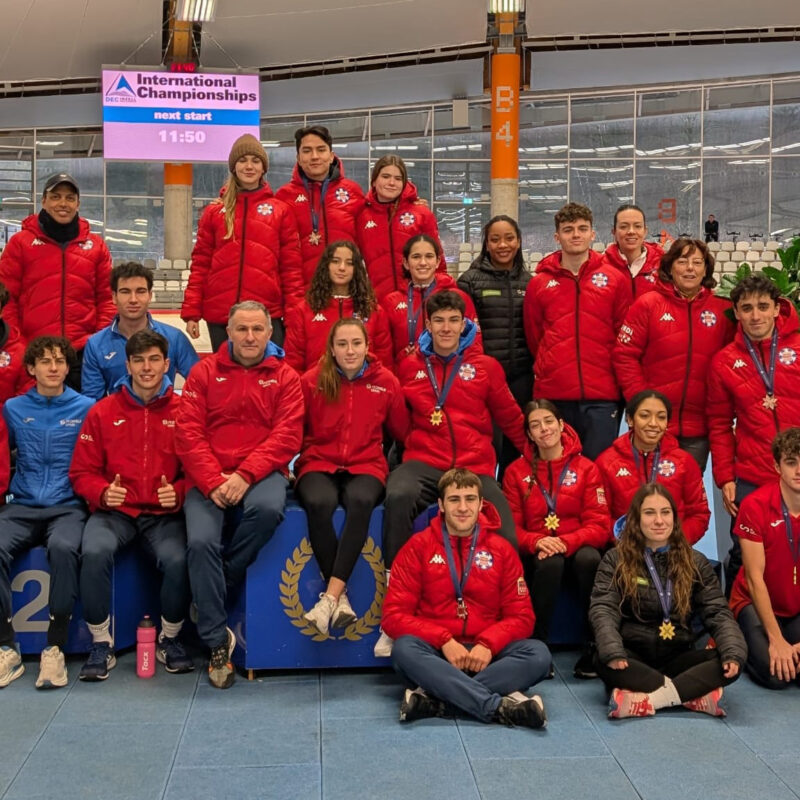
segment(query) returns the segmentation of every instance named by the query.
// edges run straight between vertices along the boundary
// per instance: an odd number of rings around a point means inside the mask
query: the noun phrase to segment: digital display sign
[[[180,162],[226,162],[232,144],[241,134],[250,133],[259,139],[259,78],[257,74],[197,72],[189,73],[175,73],[163,69],[135,70],[107,68],[102,71],[104,153],[105,159]]]

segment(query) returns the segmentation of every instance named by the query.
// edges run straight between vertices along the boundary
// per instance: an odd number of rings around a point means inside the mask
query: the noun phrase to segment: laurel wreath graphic
[[[298,585],[303,570],[313,555],[309,539],[305,536],[294,550],[291,558],[287,558],[279,586],[284,613],[290,618],[292,625],[300,629],[301,634],[311,637],[313,641],[320,641],[342,639],[357,641],[372,632],[380,623],[382,606],[386,590],[386,583],[381,549],[377,546],[372,537],[368,537],[360,553],[372,570],[375,581],[375,593],[372,603],[364,616],[351,623],[340,636],[323,635],[303,617],[306,611],[299,598]]]

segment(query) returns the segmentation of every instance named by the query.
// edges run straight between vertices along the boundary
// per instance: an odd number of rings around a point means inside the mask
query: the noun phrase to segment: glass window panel
[[[262,119],[261,124],[261,140],[267,150],[271,147],[290,147],[296,151],[294,134],[297,129],[304,126],[304,117],[300,116],[276,119]]]
[[[33,161],[34,139],[32,131],[15,131],[0,134],[0,251],[11,236],[20,230],[20,222],[38,207],[33,184]]]
[[[800,81],[774,82],[773,93],[772,143],[772,153],[779,153],[800,154]]]
[[[440,236],[448,264],[457,264],[459,260],[459,245],[467,241],[475,245],[480,245],[483,228],[492,215],[489,201],[484,201],[466,205],[449,202],[437,204],[436,211]]]
[[[224,185],[227,180],[229,173],[229,169],[227,164],[200,163],[201,164],[194,164],[192,173],[193,181],[193,196],[196,198],[202,198],[209,200],[218,196],[220,190]]]
[[[49,176],[59,172],[68,172],[78,181],[81,193],[103,194],[103,139],[101,130],[71,131],[43,130],[39,129],[36,133],[37,172],[37,189],[42,186]]]
[[[436,108],[434,115],[434,138],[433,149],[435,157],[444,159],[455,158],[488,158],[491,154],[491,111],[488,103],[474,103],[469,106],[469,128],[453,128],[452,106]]]
[[[546,157],[556,155],[565,156],[568,148],[568,98],[541,100],[527,100],[523,97],[520,104],[520,127],[519,142],[521,159]]]
[[[795,235],[800,235],[800,193],[797,189],[800,185],[800,156],[773,158],[772,163],[773,176],[772,180],[771,237],[782,240],[789,239]]]
[[[434,201],[462,201],[466,199],[475,202],[483,200],[490,201],[490,163],[486,161],[439,161],[435,163],[434,178]]]
[[[699,154],[701,143],[701,116],[700,112],[702,96],[700,89],[641,93],[638,97],[638,114],[636,122],[636,155],[648,157],[674,156]]]
[[[523,235],[523,249],[535,252],[547,253],[554,249],[553,235],[554,229],[553,214],[568,201],[569,174],[566,162],[532,162],[520,164],[520,209],[519,220]]]
[[[768,152],[769,136],[769,83],[760,83],[741,86],[713,87],[706,90],[703,150],[706,155],[718,155],[723,154],[744,156]]]
[[[429,107],[425,109],[406,112],[373,112],[371,118],[371,157],[373,161],[385,154],[397,154],[405,160],[413,157],[418,158],[431,157],[432,111]]]
[[[322,125],[328,128],[333,138],[333,150],[341,158],[368,157],[368,137],[369,133],[368,116],[362,112],[358,114],[346,115],[331,117],[316,117],[308,116],[307,125]]]
[[[735,233],[740,240],[753,236],[762,237],[767,230],[769,166],[767,159],[714,159],[704,159],[703,168],[703,215],[714,214],[720,223],[720,239],[731,240]]]
[[[369,182],[369,162],[365,159],[341,159],[342,164],[345,177],[356,182],[365,190]]]
[[[615,211],[621,204],[633,202],[634,189],[633,184],[633,161],[612,160],[577,161],[570,161],[569,196],[570,201],[587,205],[593,212],[595,228],[598,232],[597,240],[607,243]]]
[[[634,111],[633,94],[607,96],[573,98],[571,109],[571,130],[570,153],[583,158],[598,157],[610,158],[614,157],[631,156],[633,151]]]
[[[105,238],[114,259],[125,258],[140,261],[146,258],[158,259],[163,257],[164,249],[163,222],[163,200],[159,198],[131,197],[108,197],[106,210],[107,214]]]
[[[701,197],[700,182],[700,159],[652,160],[639,158],[636,165],[636,203],[644,211],[648,224],[650,241],[660,241],[662,231],[673,237],[687,235],[693,237],[699,236],[700,202]],[[610,236],[610,224],[607,232],[603,231],[604,235]]]
[[[106,165],[106,191],[108,195],[119,195],[124,197],[137,196],[163,197],[164,187],[164,168],[162,162],[128,162],[108,161]]]

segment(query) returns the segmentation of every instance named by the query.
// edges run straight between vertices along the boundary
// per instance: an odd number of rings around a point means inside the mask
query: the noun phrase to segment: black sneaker
[[[445,707],[442,701],[428,695],[422,688],[418,687],[413,690],[407,689],[401,702],[400,711],[400,721],[409,722],[424,718],[445,717]]]
[[[89,655],[79,674],[79,680],[91,682],[106,680],[110,669],[114,668],[116,664],[116,660],[113,648],[108,642],[94,642],[90,650]]]
[[[593,644],[586,647],[574,665],[574,677],[580,679],[586,680],[598,678],[598,674],[594,664],[595,647]]]
[[[529,698],[519,691],[503,697],[496,713],[497,721],[510,727],[521,726],[539,729],[546,727],[547,723],[547,717],[541,697],[536,695]]]
[[[173,638],[167,637],[162,634],[159,635],[156,653],[156,657],[158,661],[165,665],[166,671],[170,673],[186,673],[194,670],[194,665],[193,661],[186,651],[182,643],[177,637]]]
[[[227,689],[234,683],[235,677],[235,670],[231,661],[231,657],[236,645],[236,638],[232,631],[228,628],[227,633],[228,638],[226,644],[221,645],[212,649],[208,670],[211,685],[220,689]]]

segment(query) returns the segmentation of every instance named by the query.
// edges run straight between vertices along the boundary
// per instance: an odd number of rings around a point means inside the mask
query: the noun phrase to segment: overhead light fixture
[[[525,0],[489,0],[489,13],[493,14],[508,13],[522,13],[525,9]]]
[[[201,23],[214,21],[216,13],[216,0],[178,0],[176,8],[176,20]]]

